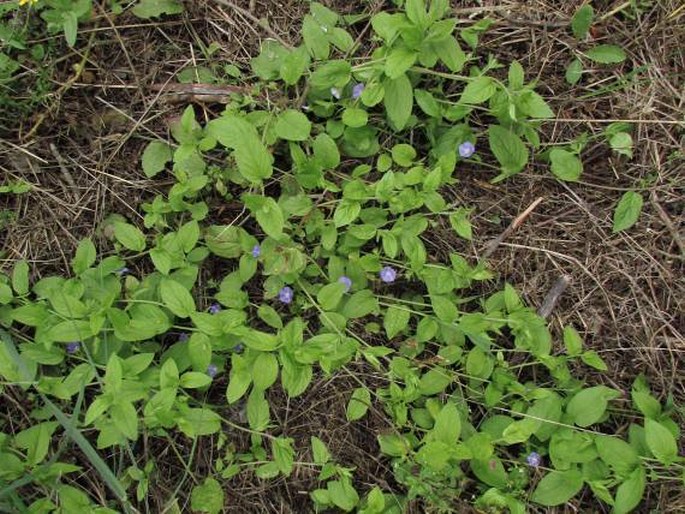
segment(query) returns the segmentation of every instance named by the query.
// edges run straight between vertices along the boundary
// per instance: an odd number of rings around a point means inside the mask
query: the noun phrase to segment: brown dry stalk
[[[487,244],[487,245],[482,258],[487,259],[491,256],[500,244],[515,230],[519,227],[532,212],[544,199],[544,197],[538,197],[529,207],[513,220],[513,221],[504,232]]]

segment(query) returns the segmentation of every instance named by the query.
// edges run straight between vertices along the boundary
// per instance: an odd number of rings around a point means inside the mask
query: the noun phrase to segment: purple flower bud
[[[526,460],[527,464],[531,467],[536,468],[540,466],[542,461],[542,457],[536,452],[531,452],[526,458]]]
[[[292,288],[288,286],[285,286],[280,290],[278,295],[279,299],[282,303],[289,304],[291,303],[294,297],[294,292]]]
[[[207,375],[213,378],[215,377],[218,371],[218,369],[216,365],[212,363],[211,362],[208,366],[206,371]]]
[[[331,95],[332,95],[335,99],[340,100],[342,93],[340,89],[336,87],[332,87],[330,90]]]
[[[67,353],[72,355],[78,352],[80,348],[80,342],[71,342],[67,344],[66,349]]]
[[[386,283],[391,283],[395,281],[397,276],[397,273],[395,269],[389,266],[384,266],[381,270],[379,274],[381,280]]]
[[[251,254],[254,258],[259,258],[261,254],[261,250],[260,245],[256,244],[252,249]]]
[[[473,143],[469,141],[467,141],[460,144],[458,148],[459,154],[462,158],[468,158],[472,156],[475,152],[475,147]]]
[[[187,342],[189,339],[189,334],[184,332],[180,334],[178,338],[178,342]]]
[[[355,99],[359,99],[362,94],[365,88],[365,87],[364,83],[358,83],[353,87],[352,92],[352,98]]]
[[[217,303],[213,303],[209,306],[208,311],[211,314],[216,314],[220,312],[222,310],[220,305]]]
[[[338,278],[338,282],[339,282],[345,285],[345,292],[348,292],[351,288],[352,284],[352,280],[348,277],[346,276],[342,276]]]
[[[126,267],[122,267],[116,271],[117,275],[121,277],[126,275],[130,273],[130,269]]]

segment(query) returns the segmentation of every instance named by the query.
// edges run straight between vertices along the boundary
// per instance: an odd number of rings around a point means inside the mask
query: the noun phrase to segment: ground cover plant
[[[549,319],[569,278],[535,310],[491,257],[543,200],[512,212],[483,251],[473,254],[479,211],[459,195],[472,172],[489,188],[509,187],[532,167],[540,172],[531,179],[567,189],[584,182],[589,149],[621,164],[632,159],[641,143],[629,118],[610,119],[601,130],[550,141],[544,127],[561,117],[543,95],[540,80],[515,56],[506,58],[481,48],[499,10],[463,10],[480,16],[465,21],[447,0],[405,0],[350,8],[343,14],[319,2],[306,3],[288,41],[251,14],[253,7],[217,2],[252,21],[268,35],[242,64],[218,59],[219,44],[198,45],[205,59],[175,71],[176,107],[159,132],[146,131],[133,162],[149,185],[127,209],[101,211],[96,231],[74,240],[73,250],[61,256],[68,268],[36,274],[26,259],[8,259],[7,274],[0,276],[0,372],[5,412],[0,439],[0,504],[7,512],[357,512],[369,514],[412,512],[524,512],[571,508],[618,513],[675,507],[649,493],[658,489],[677,496],[685,478],[680,445],[682,414],[676,376],[665,384],[639,369],[617,382],[597,345],[588,345],[582,334],[595,335],[588,325]],[[14,112],[30,112],[44,97],[18,97],[16,88],[31,78],[50,89],[50,79],[21,72],[53,47],[89,44],[56,94],[94,82],[87,69],[96,31],[88,32],[88,24],[120,14],[150,21],[150,28],[187,13],[182,2],[105,3],[40,0],[5,6],[16,18],[3,26],[5,105]],[[594,23],[615,15],[639,17],[648,5],[630,3],[599,18],[589,3],[574,8],[563,27],[572,43],[557,71],[565,87],[573,87],[626,61],[622,45],[590,39]],[[616,237],[637,232],[647,196],[659,177],[647,174],[615,192],[604,216]],[[31,180],[9,175],[0,192],[16,204],[32,192]],[[625,69],[613,84],[602,79],[586,94],[599,96],[629,85],[640,69]],[[678,227],[651,196],[656,209],[678,252]],[[51,147],[67,186],[76,187],[67,159]],[[320,411],[337,413],[335,428],[311,416]],[[678,374],[682,340],[671,349],[671,369]],[[114,137],[117,154],[132,135]],[[35,117],[31,135],[47,122]],[[677,304],[672,333],[679,335]]]

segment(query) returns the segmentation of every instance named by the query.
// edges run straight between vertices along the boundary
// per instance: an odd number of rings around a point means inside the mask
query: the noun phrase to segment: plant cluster
[[[496,171],[495,182],[520,173],[534,155],[549,161],[552,173],[564,180],[578,179],[582,142],[549,151],[541,144],[538,127],[554,114],[517,61],[505,66],[492,55],[483,60],[475,52],[489,19],[459,30],[446,0],[407,0],[400,10],[376,14],[370,20],[376,46],[369,58],[355,58],[358,48],[342,17],[315,1],[302,23],[302,44],[294,49],[267,40],[251,66],[258,81],[250,94],[235,95],[220,116],[202,125],[191,106],[171,128],[174,142],[150,141],[141,158],[147,177],[170,172],[176,181],[169,191],[143,204],[145,232],[120,216],[111,216],[101,229],[113,242],[114,253],[99,252],[89,238],[80,242],[68,276],[49,276],[30,284],[28,263],[19,261],[9,277],[0,276],[0,377],[31,401],[31,426],[17,433],[0,433],[0,500],[7,508],[31,512],[129,512],[147,496],[157,468],[151,454],[140,468],[141,441],[179,433],[190,441],[213,435],[220,451],[211,476],[193,490],[190,504],[195,511],[220,512],[225,498],[220,481],[248,472],[266,480],[291,474],[311,454],[320,485],[309,493],[315,509],[397,514],[412,500],[421,499],[428,510],[449,512],[464,498],[485,510],[524,513],[528,502],[544,506],[564,505],[585,487],[620,514],[636,508],[649,480],[676,479],[683,469],[676,442],[680,435],[671,400],[660,404],[640,377],[629,394],[603,385],[588,385],[571,372],[585,365],[604,372],[607,366],[570,325],[563,331],[563,345],[555,343],[545,320],[525,305],[511,284],[488,296],[470,296],[473,284],[495,277],[484,262],[472,262],[452,251],[444,261],[428,254],[423,238],[442,219],[465,241],[473,238],[469,208],[447,198],[445,186],[456,184],[466,162]],[[321,438],[312,435],[309,448],[301,448],[272,418],[269,389],[280,388],[292,399],[306,391],[315,374],[333,374],[356,361],[364,362],[384,378],[385,386],[370,390],[363,382],[348,395],[347,420],[358,423],[372,407],[384,413],[393,429],[377,436],[380,451],[390,462],[400,490],[360,489],[353,468],[338,461]],[[80,447],[118,502],[103,507],[64,479],[83,469],[59,458],[71,443]],[[245,406],[246,424],[227,419],[224,408],[207,403],[221,382],[226,403]],[[237,449],[226,440],[225,427],[250,433],[251,447]],[[30,483],[46,494],[25,506],[17,490]],[[213,222],[217,201],[236,210],[228,224]],[[202,269],[223,270],[211,289],[197,285]],[[118,451],[117,473],[103,451]],[[478,154],[486,144],[495,160]],[[630,421],[616,434],[617,419]]]

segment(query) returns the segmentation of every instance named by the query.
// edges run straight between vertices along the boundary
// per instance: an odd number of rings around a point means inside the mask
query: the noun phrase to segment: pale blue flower
[[[352,92],[352,98],[355,99],[359,99],[362,94],[365,88],[365,87],[364,83],[358,83],[353,87]]]
[[[386,283],[391,283],[395,281],[397,276],[397,273],[395,269],[389,266],[384,266],[381,270],[379,274],[381,280]]]
[[[475,147],[473,143],[469,141],[467,141],[460,144],[458,148],[459,154],[462,158],[468,158],[472,156],[475,152]]]
[[[183,332],[179,335],[178,340],[178,342],[187,342],[189,339],[189,334],[184,332]]]
[[[72,355],[78,352],[80,348],[80,342],[71,342],[67,344],[66,349],[67,353]]]
[[[340,89],[336,87],[332,87],[330,90],[331,95],[335,98],[335,99],[340,100],[342,96],[342,93]]]
[[[348,292],[351,288],[352,284],[352,280],[349,277],[345,276],[341,276],[337,281],[345,285],[345,292]]]
[[[212,364],[209,364],[206,371],[207,375],[211,377],[212,378],[214,378],[218,372],[218,368],[215,364],[211,363]]]
[[[252,248],[251,255],[255,258],[259,258],[261,254],[261,249],[259,243]]]
[[[289,304],[291,303],[294,297],[294,292],[292,288],[288,286],[285,286],[280,290],[278,295],[279,299],[282,303]]]
[[[216,314],[220,312],[222,310],[220,305],[217,303],[213,303],[209,306],[208,310],[210,314]]]
[[[527,464],[531,467],[536,468],[540,466],[542,461],[542,457],[536,452],[531,452],[526,458],[526,460]]]

